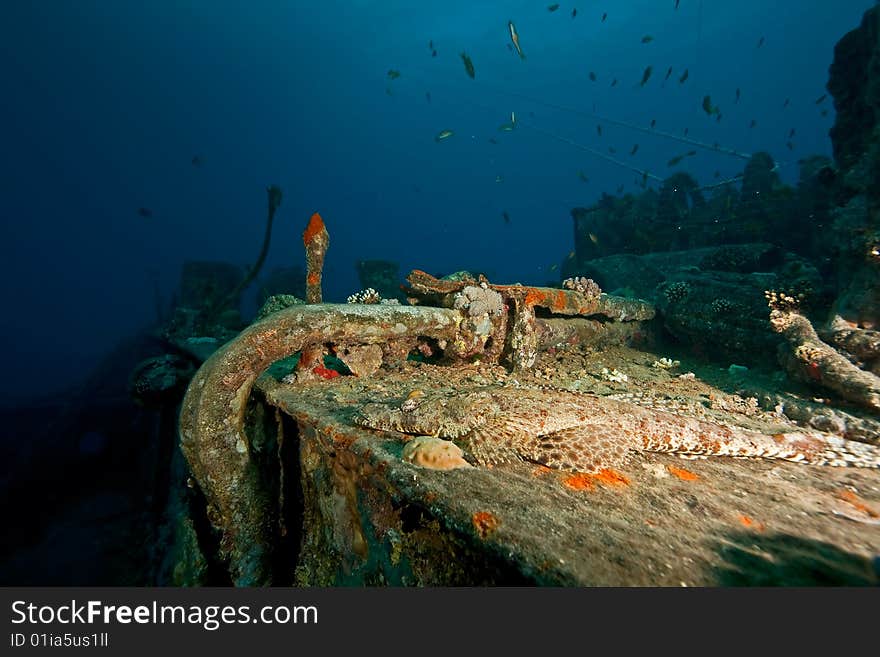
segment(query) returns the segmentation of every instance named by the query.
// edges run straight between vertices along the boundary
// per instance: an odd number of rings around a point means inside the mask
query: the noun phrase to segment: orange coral
[[[489,535],[496,530],[500,524],[500,520],[496,516],[489,512],[475,512],[472,517],[472,522],[477,533],[481,539],[485,539]]]
[[[315,212],[310,219],[306,229],[303,234],[303,241],[305,246],[308,246],[325,229],[325,225],[319,213]]]
[[[340,376],[339,372],[335,370],[327,368],[321,365],[320,365],[313,368],[312,371],[315,374],[325,379],[332,379]]]
[[[567,487],[573,490],[580,490],[578,491],[587,490],[593,490],[595,486],[592,475],[581,473],[577,473],[564,479],[562,483]]]
[[[603,469],[593,476],[595,479],[604,484],[617,486],[626,485],[630,483],[628,478],[623,474],[611,469]]]
[[[753,519],[747,515],[743,514],[739,514],[738,517],[739,522],[745,527],[749,528],[753,528],[760,532],[764,531],[765,527],[764,523],[758,522]]]
[[[596,482],[611,486],[629,485],[630,481],[625,475],[610,469],[603,469],[594,474],[586,473],[577,473],[567,477],[562,481],[563,485],[574,490],[593,490]]]
[[[527,291],[524,302],[526,306],[530,306],[539,305],[543,303],[544,299],[544,295],[539,291],[533,288],[532,288]]]
[[[874,511],[860,498],[854,493],[848,490],[842,490],[838,492],[838,496],[843,500],[849,503],[858,510],[873,518],[880,517],[880,514]]]
[[[667,470],[673,475],[684,481],[695,481],[699,479],[698,475],[685,469],[672,466],[667,466]]]

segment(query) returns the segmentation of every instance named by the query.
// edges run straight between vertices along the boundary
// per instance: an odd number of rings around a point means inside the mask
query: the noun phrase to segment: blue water
[[[265,270],[304,262],[300,236],[311,213],[320,211],[332,236],[324,280],[326,300],[339,301],[359,289],[355,261],[375,258],[399,261],[403,275],[414,267],[441,274],[468,267],[487,272],[495,282],[546,283],[560,278],[554,267],[573,247],[570,207],[593,203],[602,192],[638,191],[636,173],[530,128],[534,127],[590,149],[617,148],[617,158],[634,167],[668,175],[665,161],[691,147],[607,124],[600,140],[594,119],[549,106],[565,106],[645,127],[655,118],[659,129],[741,151],[769,150],[780,163],[783,180],[796,181],[796,159],[812,153],[830,154],[831,98],[820,105],[835,42],[857,25],[871,1],[680,0],[632,0],[565,2],[552,14],[541,1],[324,0],[231,2],[227,0],[57,0],[6,0],[0,8],[0,129],[2,133],[2,320],[0,334],[5,354],[2,396],[6,402],[75,382],[116,341],[154,323],[154,283],[170,298],[185,260],[223,260],[244,265],[256,259],[263,237],[267,184],[279,184],[285,192]],[[703,184],[741,171],[744,161],[702,150],[685,168]],[[509,51],[507,21],[515,21],[526,60]],[[723,114],[720,124],[700,109],[707,93]],[[513,110],[521,120],[517,131],[498,132]],[[464,50],[473,60],[477,77],[468,78],[459,55]],[[654,73],[644,88],[638,83],[647,64]],[[438,144],[433,137],[446,128],[456,133]],[[153,217],[138,216],[138,207],[150,208]],[[687,83],[677,83],[684,68],[690,69]],[[794,151],[784,146],[792,127]],[[388,69],[400,70],[399,79],[387,79]]]

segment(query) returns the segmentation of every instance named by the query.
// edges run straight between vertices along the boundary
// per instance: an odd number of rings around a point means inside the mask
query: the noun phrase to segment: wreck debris
[[[179,424],[182,450],[206,499],[211,523],[222,531],[221,554],[229,562],[233,580],[237,585],[262,584],[270,581],[268,546],[270,541],[271,506],[257,459],[259,455],[244,430],[244,416],[248,398],[256,378],[273,363],[305,349],[323,353],[323,344],[379,344],[409,339],[414,343],[422,336],[453,342],[457,336],[458,312],[446,309],[375,305],[322,304],[295,306],[281,310],[245,329],[239,336],[216,351],[195,374],[183,400]]]
[[[821,331],[821,337],[831,344],[849,354],[859,361],[873,361],[880,358],[880,331],[861,328],[835,314],[828,323],[827,327]]]
[[[515,285],[492,285],[484,278],[475,279],[466,277],[458,280],[438,279],[420,270],[415,270],[406,278],[411,287],[408,292],[412,301],[424,300],[445,307],[455,307],[462,304],[460,294],[467,288],[478,288],[497,291],[512,317],[507,321],[511,327],[506,332],[504,354],[509,364],[515,369],[526,369],[532,366],[535,360],[541,335],[551,331],[542,328],[542,320],[536,316],[535,307],[542,308],[556,315],[571,316],[600,316],[619,321],[633,321],[653,319],[654,307],[644,301],[602,294],[597,284],[589,285],[584,278],[580,283],[583,290]],[[507,327],[497,327],[503,331]]]
[[[793,298],[768,292],[767,296],[771,307],[770,322],[773,330],[785,337],[788,346],[780,349],[780,358],[787,371],[798,378],[832,390],[845,399],[875,412],[880,412],[880,377],[860,369],[831,347],[822,342],[808,319],[798,312]]]
[[[307,302],[313,304],[322,303],[322,289],[321,285],[324,259],[329,245],[329,235],[320,214],[316,212],[311,217],[306,229],[303,234],[303,242],[305,247],[307,264],[306,293]]]
[[[483,277],[462,276],[457,280],[439,280],[417,270],[408,278],[415,294],[441,302],[444,307],[407,307],[379,304],[321,304],[321,267],[329,239],[321,217],[316,212],[304,234],[308,262],[307,293],[308,305],[295,305],[275,311],[214,353],[196,374],[187,391],[180,416],[181,447],[206,498],[212,524],[222,531],[221,551],[237,584],[266,583],[271,579],[268,564],[273,505],[259,462],[260,450],[250,442],[244,430],[244,411],[254,382],[272,363],[299,352],[300,358],[292,382],[336,378],[340,373],[324,366],[323,357],[331,349],[355,375],[369,376],[382,367],[403,363],[412,349],[431,352],[435,343],[447,361],[454,362],[479,358],[488,363],[497,362],[507,348],[506,358],[515,370],[532,367],[537,354],[540,322],[535,313],[537,307],[562,316],[597,315],[622,320],[653,318],[653,308],[645,302],[599,294],[597,287],[590,295],[578,291],[517,285],[493,286]],[[431,445],[407,453],[416,460],[454,463],[455,455]]]

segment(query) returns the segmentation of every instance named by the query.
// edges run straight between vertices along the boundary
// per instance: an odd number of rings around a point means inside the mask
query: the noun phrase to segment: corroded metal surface
[[[244,428],[245,411],[254,380],[273,363],[304,349],[324,344],[380,344],[399,349],[401,340],[410,338],[413,346],[419,336],[452,341],[456,335],[460,317],[457,311],[434,308],[322,304],[295,306],[275,313],[251,326],[212,355],[196,373],[183,400],[180,421],[181,446],[196,480],[206,496],[210,521],[223,532],[221,555],[229,561],[233,579],[238,584],[266,583],[268,579],[266,544],[268,509],[259,458]]]

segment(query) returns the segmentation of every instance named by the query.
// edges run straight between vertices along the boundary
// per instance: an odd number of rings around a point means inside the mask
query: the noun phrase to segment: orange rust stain
[[[472,522],[479,537],[484,539],[489,535],[496,530],[500,523],[500,520],[490,512],[475,512],[472,517]]]
[[[865,513],[871,517],[874,518],[880,517],[880,514],[872,510],[864,501],[851,491],[847,490],[842,490],[838,492],[838,496],[843,500],[849,503],[858,510]]]
[[[573,490],[581,491],[585,490],[589,491],[594,489],[595,485],[592,475],[584,473],[578,473],[565,478],[562,483],[567,487]]]
[[[675,466],[667,465],[667,470],[673,475],[684,481],[695,481],[699,479],[698,475],[685,469],[676,467]]]
[[[553,470],[546,466],[538,466],[532,470],[532,475],[536,477],[545,475],[551,472]]]
[[[306,229],[303,234],[303,239],[304,245],[308,246],[325,228],[324,223],[319,213],[315,212],[311,217]]]
[[[316,285],[319,283],[320,279],[319,275],[315,272],[310,272],[307,277],[307,281],[308,285]]]
[[[753,528],[759,532],[764,531],[765,527],[764,523],[759,522],[744,514],[739,514],[738,517],[739,522],[745,527],[749,528]]]

